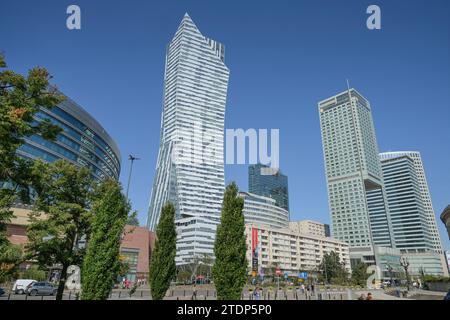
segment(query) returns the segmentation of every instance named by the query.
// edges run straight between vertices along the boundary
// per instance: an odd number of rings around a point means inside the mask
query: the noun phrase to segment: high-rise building
[[[288,227],[289,221],[289,212],[286,210],[276,205],[276,201],[272,198],[266,197],[245,192],[240,192],[239,194],[244,200],[244,207],[243,212],[246,223],[258,223],[267,225],[271,227],[278,228],[284,228]]]
[[[378,150],[370,103],[359,93],[353,88],[318,103],[328,191],[329,205],[332,223],[332,235],[336,238],[349,244],[352,253],[358,250],[367,251],[367,255],[373,255],[373,245],[392,246],[390,233],[389,214],[386,200],[380,162],[378,156]],[[369,207],[367,199],[371,192],[380,192],[382,196],[381,200],[374,207]]]
[[[419,198],[421,199],[423,208],[425,215],[426,224],[428,228],[429,235],[431,238],[431,245],[433,250],[441,254],[443,253],[441,238],[439,233],[434,209],[432,203],[425,172],[420,152],[414,151],[400,151],[398,152],[386,152],[379,155],[382,162],[388,164],[391,159],[397,159],[406,156],[412,160],[412,166],[414,169],[416,175]]]
[[[281,173],[280,169],[276,169],[260,164],[249,165],[248,178],[248,182],[249,192],[257,195],[274,198],[276,202],[276,205],[288,211],[289,211],[288,182],[288,177]]]
[[[108,177],[118,179],[120,172],[120,165],[121,157],[119,149],[114,141],[100,124],[80,106],[68,97],[64,101],[50,109],[42,107],[35,116],[36,121],[48,120],[53,124],[59,126],[62,130],[58,135],[55,141],[50,141],[45,139],[39,135],[35,135],[25,138],[25,143],[18,149],[17,154],[22,157],[30,159],[40,159],[48,162],[52,162],[60,159],[64,159],[80,167],[86,167],[90,169],[94,178],[98,180]]]
[[[223,133],[229,71],[224,62],[224,46],[218,42],[203,36],[189,16],[185,14],[177,31],[167,48],[164,83],[164,93],[160,137],[160,145],[155,176],[151,196],[147,224],[151,230],[155,230],[158,222],[162,206],[169,201],[176,206],[177,242],[176,264],[190,263],[194,257],[206,254],[212,256],[216,227],[219,222],[224,189]]]
[[[420,188],[418,174],[412,158],[405,154],[380,154],[384,181],[391,219],[392,229],[392,235],[395,240],[396,248],[404,252],[423,252],[434,249],[434,243],[428,218]],[[370,201],[377,199],[374,196]]]

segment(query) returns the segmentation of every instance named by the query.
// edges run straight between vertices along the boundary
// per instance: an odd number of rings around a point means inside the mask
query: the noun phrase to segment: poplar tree
[[[174,278],[176,270],[175,260],[176,250],[176,234],[174,218],[175,220],[175,208],[172,203],[167,203],[162,209],[156,232],[156,237],[155,248],[151,256],[149,280],[150,284],[152,299],[155,300],[159,300],[163,299],[170,285],[171,280]]]
[[[215,261],[212,271],[218,300],[239,300],[247,278],[246,240],[245,235],[245,225],[243,213],[244,199],[238,196],[238,188],[234,182],[227,186],[224,197],[220,224],[217,229],[214,251],[215,255]]]
[[[128,214],[130,207],[126,198],[123,194],[120,184],[116,181],[112,179],[107,179],[102,182],[94,191],[91,211],[93,216],[86,255],[83,262],[81,273],[81,283],[82,287],[81,300],[106,300],[111,292],[113,286],[121,271],[122,264],[120,260],[120,248],[121,238],[124,232],[124,227],[128,218]]]

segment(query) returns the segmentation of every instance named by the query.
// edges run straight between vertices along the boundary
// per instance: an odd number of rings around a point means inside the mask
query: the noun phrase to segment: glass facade
[[[280,172],[279,170],[274,170],[262,164],[249,165],[248,178],[248,182],[249,192],[254,194],[271,198],[275,200],[277,206],[286,210],[289,211],[288,182],[288,177]]]
[[[35,123],[45,120],[49,120],[52,124],[59,126],[62,130],[54,141],[50,141],[45,139],[39,135],[34,135],[25,139],[25,143],[17,151],[19,155],[25,158],[34,159],[38,158],[48,162],[53,162],[59,159],[65,159],[76,165],[89,168],[94,178],[98,180],[108,177],[118,179],[120,172],[120,153],[118,148],[112,139],[95,119],[94,119],[83,109],[67,97],[66,100],[51,109],[43,108],[35,115]]]
[[[243,212],[246,223],[256,223],[266,225],[270,227],[279,228],[285,228],[289,226],[289,212],[281,207],[277,206],[275,200],[271,198],[244,192],[240,192],[239,194],[244,200],[244,207]]]

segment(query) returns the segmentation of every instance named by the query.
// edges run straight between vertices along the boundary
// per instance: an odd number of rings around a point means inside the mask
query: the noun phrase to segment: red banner
[[[252,252],[254,252],[258,244],[258,229],[254,228],[252,228]]]

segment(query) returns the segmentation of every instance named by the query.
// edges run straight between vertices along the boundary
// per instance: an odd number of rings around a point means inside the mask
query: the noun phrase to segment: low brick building
[[[126,225],[120,248],[121,255],[129,265],[129,271],[125,277],[132,282],[133,282],[139,279],[147,280],[148,276],[149,268],[150,255],[155,243],[155,234],[144,227],[141,227]]]
[[[136,281],[138,279],[142,279],[146,280],[148,278],[150,254],[155,242],[155,233],[150,231],[144,227],[125,225],[124,232],[120,248],[120,253],[121,255],[129,265],[130,269],[126,277],[126,278],[132,282]],[[30,222],[28,216],[31,211],[30,207],[26,206],[20,206],[12,209],[14,213],[14,217],[7,226],[7,236],[9,241],[14,244],[21,245],[25,245],[28,240],[26,233],[27,226]]]

